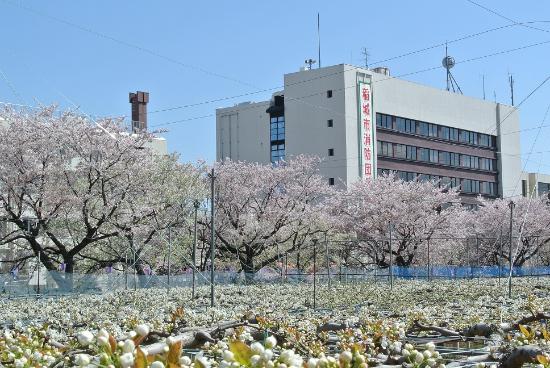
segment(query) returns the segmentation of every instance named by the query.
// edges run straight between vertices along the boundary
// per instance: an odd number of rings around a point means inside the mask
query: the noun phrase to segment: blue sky
[[[248,96],[162,112],[155,111],[259,91],[281,86],[284,73],[297,71],[307,57],[317,58],[317,11],[321,16],[322,62],[324,66],[342,63],[363,65],[362,48],[368,49],[372,66],[387,65],[395,76],[439,66],[444,53],[444,46],[377,64],[373,63],[402,54],[501,26],[510,26],[461,41],[449,43],[449,53],[460,63],[452,70],[464,94],[482,98],[482,75],[485,75],[486,99],[509,103],[508,73],[514,74],[516,104],[523,99],[549,75],[550,42],[466,63],[460,61],[543,42],[550,41],[550,2],[537,0],[512,1],[474,0],[479,4],[510,19],[505,19],[466,0],[442,1],[297,1],[136,1],[0,0],[0,33],[4,35],[0,55],[0,101],[33,105],[58,103],[64,109],[74,103],[85,113],[96,116],[129,114],[128,92],[140,90],[150,91],[149,125],[165,128],[170,150],[179,152],[183,161],[215,158],[215,108],[229,106],[244,100],[260,101],[269,98],[271,90]],[[550,115],[539,132],[539,128],[550,103],[550,80],[522,104],[520,113],[523,132],[521,142],[524,162],[529,171],[550,173]],[[441,68],[408,76],[404,79],[441,88],[445,88],[445,71]],[[535,23],[512,25],[514,21]]]

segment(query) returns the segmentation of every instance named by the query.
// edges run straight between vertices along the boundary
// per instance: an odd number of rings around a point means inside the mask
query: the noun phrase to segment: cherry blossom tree
[[[479,253],[483,258],[485,264],[498,264],[502,258],[505,264],[510,262],[510,216],[511,212],[510,205],[511,199],[500,199],[488,200],[480,198],[479,210],[467,212],[464,221],[464,234],[478,238],[477,244],[480,249]],[[522,266],[528,261],[543,255],[541,251],[546,250],[545,246],[550,246],[550,205],[547,197],[519,197],[512,200],[514,204],[512,220],[512,244],[511,251],[514,266]]]
[[[325,199],[334,194],[334,190],[328,184],[327,180],[318,174],[319,158],[299,156],[291,160],[274,165],[265,165],[253,163],[226,161],[219,163],[215,166],[216,188],[215,204],[216,208],[215,222],[217,247],[226,256],[235,257],[245,273],[250,274],[276,261],[281,254],[295,252],[306,244],[310,244],[314,236],[318,236],[328,229],[327,211],[325,205]],[[210,223],[203,218],[200,223],[209,227]]]
[[[357,262],[363,265],[371,264],[386,268],[389,264],[389,245],[390,231],[392,238],[391,253],[396,266],[411,266],[419,256],[419,252],[428,240],[436,235],[441,236],[447,234],[450,220],[457,211],[462,211],[458,192],[454,189],[438,187],[437,183],[418,181],[406,182],[391,176],[381,176],[374,180],[364,180],[353,184],[333,200],[333,218],[338,229],[358,239],[354,254]]]
[[[32,253],[24,257],[40,257],[41,263],[49,270],[57,270],[62,262],[68,275],[73,272],[77,258],[87,256],[89,260],[101,261],[101,252],[94,252],[95,247],[109,240],[141,232],[147,237],[153,237],[157,223],[181,222],[181,217],[188,213],[191,201],[201,196],[200,173],[193,166],[177,164],[177,156],[158,156],[151,151],[152,134],[128,134],[120,121],[107,119],[92,123],[85,117],[69,112],[58,113],[51,107],[32,112],[7,109],[0,112],[0,117],[5,123],[0,129],[0,198],[0,215],[11,227],[0,241],[29,249]],[[57,283],[66,284],[65,279],[54,273]]]

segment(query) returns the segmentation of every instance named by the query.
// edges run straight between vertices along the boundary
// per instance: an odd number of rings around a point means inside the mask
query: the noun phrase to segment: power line
[[[237,83],[245,86],[257,88],[257,86],[222,74],[205,69],[205,68],[185,63],[169,56],[164,55],[148,48],[140,46],[136,44],[116,38],[112,36],[66,20],[61,18],[44,13],[30,7],[22,5],[22,3],[8,0],[0,0],[6,3],[37,15],[66,25],[84,32],[86,32],[101,38],[109,40],[127,47],[132,48],[180,66],[189,69],[198,71],[205,74]]]
[[[550,43],[550,40],[543,42],[522,46],[476,57],[456,62],[456,64],[463,63],[467,63],[480,60],[487,58],[517,51]],[[313,107],[337,113],[346,117],[346,115],[338,111],[323,106],[310,104],[302,100],[306,98],[312,97],[324,94],[324,91],[303,96],[290,98],[291,99],[286,98],[285,101],[300,101]],[[382,79],[371,82],[376,83],[418,74],[434,70],[438,70],[442,67],[439,65],[437,66],[431,67],[411,72],[405,73],[395,76],[388,76]],[[152,127],[156,127],[174,124],[180,122],[215,116],[215,114],[204,115],[206,116],[179,120],[166,123],[159,123],[151,125]],[[515,107],[513,111],[508,114],[501,122],[505,121],[508,117],[524,103],[541,85]],[[231,110],[225,111],[228,113],[257,108],[257,106],[253,106],[249,107],[241,107],[232,111]],[[331,75],[339,74],[357,69],[355,66],[344,70],[328,74]],[[350,88],[356,88],[356,83],[349,86],[333,90],[334,91],[343,91]],[[293,83],[293,84],[304,83],[321,78],[321,76],[309,79]],[[322,76],[327,77],[328,75]],[[545,80],[542,84],[546,82]]]
[[[471,38],[475,38],[488,33],[508,28],[514,27],[520,25],[524,25],[538,23],[550,23],[550,21],[544,20],[539,21],[535,21],[516,23],[508,25],[501,26],[478,32],[460,37],[449,41],[436,44],[423,48],[411,51],[406,53],[391,57],[371,63],[371,64],[375,65],[401,58],[413,55],[441,47],[446,44],[450,44],[466,40]]]
[[[276,86],[278,87],[267,88],[243,94],[207,100],[195,103],[171,107],[150,111],[150,114],[187,108],[218,102],[244,97],[285,88],[285,86]],[[440,43],[431,46],[392,57],[372,63],[373,64],[380,64],[384,62],[408,56],[446,45],[444,43]],[[450,41],[447,43],[453,43],[480,36],[486,33],[515,26],[518,24],[512,24],[498,27],[488,30],[468,35]],[[288,84],[287,86],[290,86],[303,83],[314,80],[321,79],[346,72],[346,70],[320,76]],[[533,21],[531,22],[517,23],[522,24],[546,22],[550,23],[550,21]],[[538,46],[538,44],[534,45],[530,45],[517,49],[519,50],[530,47]]]
[[[24,99],[22,97],[18,92],[15,87],[10,81],[7,77],[5,73],[3,71],[1,67],[0,70],[0,75],[6,84],[13,94],[21,103],[25,103]]]
[[[545,29],[540,28],[527,25],[523,23],[520,23],[494,10],[480,4],[472,0],[465,0],[468,2],[489,12],[501,18],[509,21],[513,23],[513,25],[519,25],[528,28],[543,32],[550,33],[550,31]]]

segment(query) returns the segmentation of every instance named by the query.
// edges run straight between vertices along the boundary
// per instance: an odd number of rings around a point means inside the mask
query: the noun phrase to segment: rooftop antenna
[[[368,59],[370,55],[367,50],[366,47],[363,47],[362,50],[362,54],[364,58],[365,64],[365,68],[368,69]]]
[[[483,73],[482,78],[483,93],[483,97],[484,101],[486,99],[485,88],[485,77]]]
[[[318,11],[317,18],[317,24],[318,42],[318,58],[319,62],[318,64],[318,68],[321,68],[321,48],[320,29],[320,15]],[[310,68],[311,70],[311,65]]]
[[[317,61],[315,60],[310,58],[305,60],[305,64],[308,65],[308,70],[311,70],[312,69],[312,65],[316,63]]]
[[[442,65],[446,70],[446,82],[447,80],[446,90],[450,92],[451,88],[453,92],[463,94],[463,93],[458,84],[456,80],[452,74],[450,70],[455,66],[455,59],[451,56],[448,55],[447,43],[446,42],[445,51],[445,56],[442,61]]]
[[[511,97],[511,105],[514,106],[514,82],[513,75],[511,74],[509,74],[509,81]]]

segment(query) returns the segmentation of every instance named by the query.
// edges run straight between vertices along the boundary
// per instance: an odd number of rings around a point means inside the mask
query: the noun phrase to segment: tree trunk
[[[61,290],[66,291],[72,291],[73,287],[73,282],[74,264],[74,260],[73,256],[64,256],[63,258],[65,265],[65,276],[63,285],[58,285]]]
[[[244,259],[240,258],[240,261],[242,269],[245,275],[245,281],[248,283],[252,281],[254,277],[255,271],[256,273],[254,262],[253,251],[249,246],[245,246],[245,257]]]

